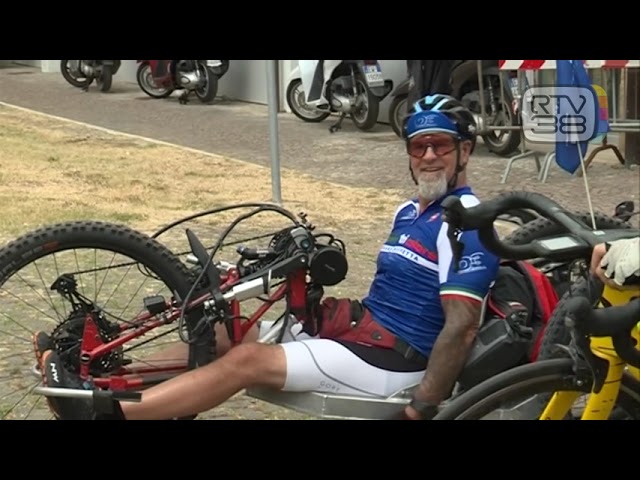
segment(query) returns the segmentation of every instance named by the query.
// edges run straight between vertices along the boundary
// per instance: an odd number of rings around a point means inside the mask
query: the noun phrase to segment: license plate
[[[214,67],[220,66],[222,64],[221,60],[207,60],[206,62],[207,66]]]
[[[518,78],[514,77],[510,79],[510,85],[512,93],[515,99],[520,97],[520,95]]]
[[[367,81],[368,85],[374,87],[384,85],[384,80],[379,64],[373,65],[365,65],[364,68],[365,77]]]

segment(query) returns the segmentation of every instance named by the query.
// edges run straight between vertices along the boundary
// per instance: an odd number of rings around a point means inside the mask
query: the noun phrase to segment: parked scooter
[[[378,120],[380,103],[393,89],[393,80],[385,80],[378,60],[298,60],[298,65],[289,76],[286,97],[287,103],[294,115],[306,122],[321,122],[334,113],[340,113],[340,119],[328,129],[332,133],[341,129],[344,118],[349,114],[358,129],[366,131],[374,127]]]
[[[202,103],[211,103],[218,93],[218,81],[229,69],[229,60],[136,60],[139,64],[136,76],[137,82],[143,92],[153,98],[165,98],[169,96],[176,90],[184,90],[179,99],[180,104],[188,104],[188,97],[193,91]]]
[[[73,86],[81,89],[87,92],[89,87],[95,79],[100,91],[107,92],[111,89],[113,76],[117,73],[121,65],[121,60],[61,60],[60,67],[61,72],[66,81]]]
[[[487,126],[482,123],[477,60],[458,60],[453,64],[450,82],[451,88],[451,95],[458,99],[474,113],[480,132],[487,132],[480,135],[490,151],[501,156],[507,156],[517,150],[521,141],[521,133],[519,129],[509,130],[486,130],[492,126],[505,126],[520,127],[520,119],[517,113],[517,78],[514,73],[504,85],[504,102],[501,93],[500,71],[496,60],[482,60],[485,114],[487,119]],[[391,95],[393,99],[389,109],[389,123],[396,134],[400,137],[403,120],[407,113],[407,99],[409,92],[409,80],[407,79],[398,85]]]

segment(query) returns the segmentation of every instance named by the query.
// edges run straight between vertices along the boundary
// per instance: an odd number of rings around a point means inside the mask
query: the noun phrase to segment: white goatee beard
[[[446,194],[448,190],[446,175],[441,174],[435,179],[426,179],[421,176],[418,179],[418,191],[420,196],[426,201],[431,202],[437,200]]]

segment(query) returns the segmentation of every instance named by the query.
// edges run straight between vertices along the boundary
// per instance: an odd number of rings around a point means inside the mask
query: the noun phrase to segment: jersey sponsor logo
[[[416,218],[416,214],[415,210],[411,211],[410,211],[403,215],[398,218],[399,222],[401,220],[412,220]]]
[[[475,252],[475,253],[468,255],[462,257],[459,264],[459,269],[458,273],[461,274],[469,273],[479,271],[485,270],[488,268],[483,264],[483,260],[484,252]]]
[[[381,250],[382,253],[386,253],[399,255],[415,263],[428,268],[437,271],[439,267],[434,263],[427,260],[421,256],[400,245],[392,246],[385,244]]]
[[[438,258],[436,253],[426,248],[422,243],[417,240],[410,238],[410,235],[406,234],[398,235],[391,235],[389,238],[387,243],[392,244],[396,243],[405,247],[413,252],[417,253],[424,258],[432,262],[437,262]]]

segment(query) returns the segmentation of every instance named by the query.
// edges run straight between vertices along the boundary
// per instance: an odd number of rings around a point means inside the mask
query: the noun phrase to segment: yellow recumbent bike
[[[620,291],[606,285],[597,304],[592,304],[587,298],[580,296],[570,298],[566,306],[568,312],[565,320],[573,338],[569,344],[556,346],[564,354],[559,358],[545,359],[514,368],[492,377],[442,404],[434,420],[477,420],[481,419],[542,420],[589,420],[640,419],[640,302],[640,284]],[[446,220],[449,224],[449,237],[455,256],[459,257],[464,249],[457,239],[462,230],[478,230],[480,239],[488,249],[505,259],[522,260],[537,258],[564,261],[583,259],[589,264],[593,249],[597,244],[640,235],[637,229],[597,231],[590,228],[549,198],[532,192],[510,192],[470,208],[463,207],[458,198],[450,197],[443,202]],[[500,241],[492,225],[499,215],[513,208],[531,209],[564,227],[568,233],[537,240],[527,245],[512,246]]]

